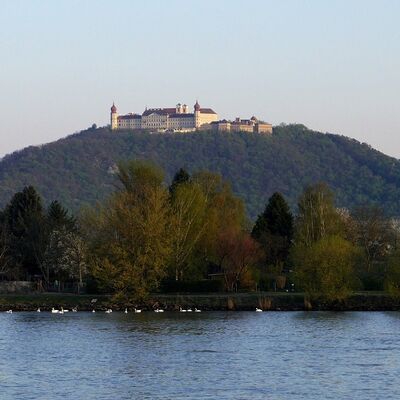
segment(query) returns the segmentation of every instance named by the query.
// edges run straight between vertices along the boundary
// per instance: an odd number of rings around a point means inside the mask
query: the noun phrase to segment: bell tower
[[[200,110],[201,108],[197,100],[194,106],[194,123],[196,130],[200,125]]]
[[[111,130],[115,130],[118,129],[118,116],[117,109],[114,103],[113,104],[111,108]]]

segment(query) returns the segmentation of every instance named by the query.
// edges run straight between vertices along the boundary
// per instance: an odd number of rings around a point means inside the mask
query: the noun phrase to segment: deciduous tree
[[[81,237],[76,232],[68,231],[64,226],[59,230],[55,230],[51,232],[43,263],[43,268],[46,272],[48,281],[51,274],[59,280],[63,281],[71,279],[77,282],[78,294],[83,284],[83,279],[87,272],[86,251],[86,246]]]
[[[111,197],[104,207],[99,207],[95,215],[90,218],[93,223],[89,229],[94,231],[89,236],[91,240],[91,245],[93,273],[104,285],[113,289],[117,296],[137,299],[146,297],[149,292],[157,288],[161,279],[166,275],[166,270],[170,254],[170,238],[168,233],[169,219],[169,205],[168,192],[162,184],[163,178],[158,168],[150,164],[133,162],[119,166],[119,177],[122,184],[122,189]]]
[[[334,195],[325,184],[319,184],[305,189],[299,200],[299,211],[296,223],[295,241],[292,251],[292,256],[297,284],[310,296],[321,295],[329,299],[342,299],[348,295],[353,286],[355,257],[357,253],[356,249],[344,236],[343,219],[334,206]]]
[[[341,233],[343,229],[343,222],[334,204],[334,197],[332,192],[326,184],[321,183],[306,188],[300,197],[298,205],[298,214],[296,222],[296,233],[295,237],[296,243],[308,247],[319,240],[330,235],[337,235]]]
[[[382,209],[376,206],[362,206],[356,208],[351,214],[351,218],[348,224],[348,230],[350,239],[362,249],[363,253],[363,262],[368,273],[372,271],[374,263],[383,262],[385,258],[389,253],[391,247],[394,243],[395,233],[390,220],[386,218]]]
[[[261,254],[259,245],[247,232],[231,230],[221,231],[217,239],[217,252],[224,277],[225,286],[228,291],[237,291],[240,285],[240,282],[245,273],[259,261]]]
[[[171,200],[171,208],[169,232],[171,237],[172,251],[171,261],[172,267],[175,271],[175,280],[183,280],[185,273],[192,265],[193,257],[195,249],[206,229],[207,223],[206,216],[207,208],[207,204],[205,196],[198,184],[186,182],[175,186]]]
[[[205,221],[206,227],[205,231],[196,247],[196,262],[199,268],[206,266],[214,265],[216,268],[220,267],[219,257],[217,249],[218,239],[224,231],[238,231],[245,230],[248,226],[244,205],[242,200],[233,194],[230,186],[227,182],[223,181],[221,176],[207,171],[197,173],[193,177],[193,182],[199,185],[205,198],[206,204]]]
[[[296,269],[295,267],[295,279],[298,285],[310,298],[321,296],[329,300],[342,300],[348,296],[354,287],[355,280],[354,269],[354,258],[356,254],[356,249],[352,244],[341,237],[334,235],[330,235],[322,238],[314,242],[309,246],[297,247],[295,251]]]

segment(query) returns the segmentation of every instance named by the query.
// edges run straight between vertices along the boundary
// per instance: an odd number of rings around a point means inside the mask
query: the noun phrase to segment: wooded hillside
[[[29,147],[4,157],[0,163],[0,206],[4,206],[14,193],[26,185],[34,185],[47,203],[57,199],[75,212],[84,204],[89,204],[106,197],[113,189],[115,181],[113,173],[117,161],[129,159],[151,159],[166,170],[169,180],[179,168],[183,167],[191,173],[206,169],[220,173],[231,182],[234,192],[244,199],[249,215],[253,219],[262,211],[269,196],[279,190],[288,200],[291,206],[295,206],[298,197],[305,185],[324,181],[335,191],[337,206],[350,208],[365,203],[378,203],[390,215],[400,215],[400,162],[373,149],[366,144],[341,136],[312,131],[301,125],[288,125],[274,128],[274,135],[268,136],[243,133],[214,133],[204,132],[180,134],[152,134],[145,132],[111,132],[108,128],[90,129],[39,147]]]

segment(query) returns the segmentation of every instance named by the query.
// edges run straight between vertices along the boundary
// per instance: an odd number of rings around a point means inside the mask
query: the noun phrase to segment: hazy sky
[[[150,1],[118,0],[0,0],[0,133],[1,137],[0,156],[26,146],[55,140],[96,123],[100,126],[109,123],[109,110],[113,99],[121,112],[142,112],[145,107],[173,106],[179,101],[192,106],[197,98],[202,106],[213,108],[224,118],[257,116],[274,124],[300,122],[313,129],[343,134],[365,142],[400,159],[400,1],[350,1],[317,0],[313,1],[219,0],[154,0]]]

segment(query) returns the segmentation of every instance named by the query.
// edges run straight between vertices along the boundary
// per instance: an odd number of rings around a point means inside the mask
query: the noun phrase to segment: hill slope
[[[272,136],[220,133],[152,134],[141,132],[112,132],[107,128],[91,129],[39,147],[29,147],[5,157],[0,161],[0,207],[4,206],[15,192],[28,184],[34,185],[47,202],[58,199],[75,211],[83,204],[102,199],[113,190],[114,178],[111,171],[117,161],[132,158],[151,159],[166,169],[169,180],[178,168],[183,167],[190,172],[202,169],[220,172],[225,178],[231,181],[234,191],[246,201],[250,217],[254,218],[263,208],[268,197],[275,191],[280,191],[287,197],[291,205],[295,206],[298,196],[306,184],[325,181],[335,190],[338,207],[349,207],[367,202],[380,203],[390,215],[400,215],[400,162],[354,140],[336,135],[312,132],[300,124],[276,127]]]

